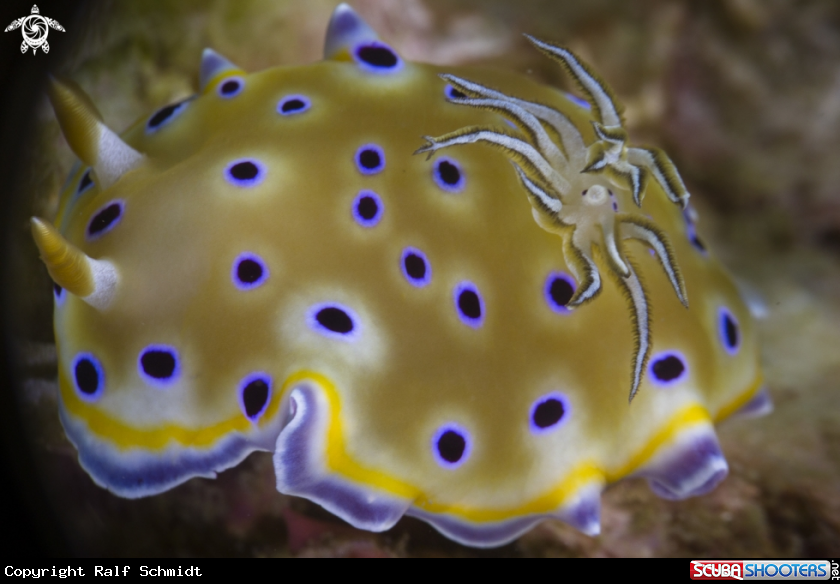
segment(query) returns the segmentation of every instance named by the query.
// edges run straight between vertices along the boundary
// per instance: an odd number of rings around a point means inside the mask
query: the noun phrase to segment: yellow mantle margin
[[[706,409],[698,404],[692,404],[681,409],[621,468],[612,472],[605,471],[592,462],[588,461],[581,463],[553,488],[541,495],[517,507],[495,509],[436,503],[418,488],[380,470],[368,468],[354,460],[345,450],[340,412],[342,407],[336,386],[325,376],[315,372],[301,371],[290,376],[283,385],[283,393],[295,385],[307,380],[314,381],[323,389],[330,404],[330,418],[326,444],[326,454],[327,466],[336,473],[354,482],[371,486],[400,498],[411,500],[415,506],[428,512],[450,514],[475,522],[497,522],[521,516],[552,513],[571,502],[582,489],[588,486],[601,488],[605,482],[612,482],[630,474],[640,467],[663,446],[688,427],[703,423],[711,424],[712,420]],[[758,378],[749,388],[729,404],[722,408],[716,419],[720,420],[728,416],[750,400],[760,388],[762,379]]]
[[[137,448],[160,452],[171,446],[173,442],[182,447],[201,449],[210,449],[223,437],[233,432],[239,432],[247,435],[255,429],[266,425],[276,417],[284,392],[272,390],[272,395],[264,413],[256,424],[252,422],[241,413],[228,419],[206,427],[197,429],[170,423],[148,429],[138,428],[111,417],[101,410],[89,406],[75,394],[72,384],[60,370],[59,375],[59,383],[62,400],[65,410],[74,417],[86,421],[89,431],[103,439],[118,449],[124,451]]]
[[[340,399],[337,389],[329,378],[314,371],[300,371],[288,377],[279,391],[274,391],[269,404],[259,423],[261,427],[277,415],[282,399],[291,388],[304,381],[314,382],[324,391],[330,405],[330,417],[326,446],[327,468],[353,482],[370,486],[396,497],[412,501],[414,505],[428,512],[451,514],[473,522],[497,522],[521,516],[552,513],[572,502],[575,496],[588,486],[600,489],[606,482],[613,482],[632,473],[646,462],[664,445],[673,439],[683,430],[693,425],[713,422],[707,410],[698,404],[688,405],[680,410],[641,448],[620,468],[610,471],[601,468],[591,461],[582,462],[549,491],[517,507],[495,509],[437,503],[416,487],[380,470],[363,466],[349,455],[344,446]],[[139,429],[109,417],[102,411],[91,408],[75,395],[69,381],[60,373],[62,400],[68,413],[86,421],[91,432],[103,438],[121,450],[140,448],[156,451],[164,450],[174,442],[183,447],[209,448],[222,437],[232,432],[249,433],[256,426],[241,414],[205,428],[192,429],[170,423],[153,429]],[[714,421],[719,421],[729,416],[753,398],[763,384],[760,376],[748,389],[720,410]]]

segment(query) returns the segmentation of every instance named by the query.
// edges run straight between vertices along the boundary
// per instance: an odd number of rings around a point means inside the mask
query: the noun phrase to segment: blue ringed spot
[[[430,264],[424,253],[418,249],[413,247],[406,247],[402,253],[400,263],[401,270],[404,276],[409,283],[416,287],[423,287],[429,284],[431,280],[432,273]]]
[[[696,214],[691,206],[687,206],[682,212],[686,227],[686,231],[688,239],[692,246],[704,256],[708,256],[709,254],[708,249],[698,235],[695,222]]]
[[[104,370],[98,360],[91,353],[85,352],[81,352],[75,357],[72,363],[72,377],[75,390],[78,397],[87,402],[94,402],[101,398],[104,392],[105,384],[105,379]]]
[[[261,162],[252,158],[243,158],[232,162],[224,169],[224,176],[228,183],[238,187],[248,188],[254,187],[262,183],[267,173],[265,165]]]
[[[561,393],[555,391],[542,396],[535,401],[532,405],[529,414],[529,428],[532,433],[537,435],[550,433],[554,431],[566,424],[570,417],[572,409],[568,397]]]
[[[708,256],[708,250],[707,248],[697,233],[696,227],[689,225],[687,229],[687,233],[689,241],[693,247],[697,250],[704,256]]]
[[[587,110],[591,110],[591,104],[587,101],[573,94],[566,92],[562,92],[568,100],[583,108]]]
[[[151,116],[147,122],[145,132],[147,135],[155,133],[178,117],[186,108],[190,100],[185,100],[177,103],[168,105],[160,109]]]
[[[360,147],[357,151],[354,158],[357,169],[364,175],[372,175],[381,172],[385,167],[385,155],[383,149],[375,144],[367,144]]]
[[[265,262],[257,255],[250,252],[243,252],[237,256],[233,263],[231,274],[231,278],[235,286],[241,290],[250,290],[260,286],[266,282],[269,277],[269,270]]]
[[[361,190],[354,199],[351,210],[353,216],[357,223],[364,227],[369,228],[373,227],[378,224],[382,217],[384,209],[384,206],[380,198],[375,192],[368,190]]]
[[[124,202],[120,200],[116,200],[108,203],[97,211],[90,220],[86,232],[86,237],[88,241],[93,241],[98,239],[113,229],[120,221],[124,213]]]
[[[332,302],[315,304],[307,310],[306,319],[308,326],[314,331],[325,337],[337,340],[352,342],[358,339],[361,333],[361,321],[353,310],[341,304]]]
[[[243,78],[239,76],[232,76],[221,81],[217,86],[216,91],[219,96],[225,99],[230,99],[240,94],[244,88],[245,83]]]
[[[176,381],[180,374],[180,362],[176,348],[167,345],[157,344],[150,344],[142,350],[138,358],[138,371],[141,378],[148,384],[158,388],[164,388]]]
[[[309,110],[311,106],[311,101],[306,97],[302,95],[289,95],[279,101],[277,107],[277,111],[280,115],[289,116],[300,114]]]
[[[477,287],[470,282],[465,281],[460,283],[455,287],[453,296],[456,310],[461,321],[471,327],[476,329],[480,328],[483,324],[485,316],[484,302]]]
[[[437,186],[446,191],[453,193],[458,193],[463,190],[465,183],[465,179],[459,164],[453,159],[442,157],[437,160],[434,165],[432,175]]]
[[[63,306],[66,300],[67,294],[66,290],[57,283],[53,283],[53,293],[55,301],[57,306]]]
[[[569,314],[571,311],[566,307],[576,291],[576,282],[569,274],[559,271],[552,271],[546,279],[543,290],[543,294],[546,302],[551,310],[559,314]]]
[[[739,350],[741,342],[741,337],[739,325],[737,320],[731,312],[725,307],[720,307],[718,312],[719,332],[721,341],[727,353],[734,356]]]
[[[93,187],[94,183],[91,177],[91,170],[90,168],[85,171],[80,180],[77,188],[76,195],[80,195],[88,190]]]
[[[445,87],[445,95],[449,100],[456,99],[462,99],[468,97],[468,96],[459,90],[455,88],[451,85],[447,84]]]
[[[472,452],[472,440],[468,431],[456,423],[448,423],[443,425],[434,433],[431,443],[431,447],[434,459],[442,467],[448,469],[458,468],[468,460]]]
[[[687,362],[684,356],[679,352],[671,350],[652,356],[648,368],[648,377],[655,386],[664,387],[670,387],[680,383],[686,380],[688,376],[688,369]]]
[[[353,58],[360,67],[365,71],[380,74],[389,74],[399,72],[403,67],[403,62],[393,49],[384,43],[377,41],[358,44],[352,51]]]
[[[240,381],[238,389],[238,399],[241,411],[252,422],[256,423],[265,412],[270,401],[272,392],[272,380],[271,376],[263,372],[255,372],[246,376]]]

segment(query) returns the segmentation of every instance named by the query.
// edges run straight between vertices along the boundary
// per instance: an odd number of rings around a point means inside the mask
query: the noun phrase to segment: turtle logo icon
[[[37,5],[33,5],[30,15],[13,21],[3,32],[7,32],[21,28],[23,37],[23,42],[21,46],[21,52],[26,53],[28,48],[32,48],[34,55],[39,47],[45,53],[49,53],[49,44],[47,43],[48,29],[52,28],[61,32],[65,32],[65,29],[55,20],[40,15]]]

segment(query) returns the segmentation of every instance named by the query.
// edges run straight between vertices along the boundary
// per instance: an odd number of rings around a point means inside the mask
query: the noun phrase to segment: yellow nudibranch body
[[[213,477],[256,450],[273,451],[278,491],[309,498],[359,528],[384,531],[406,513],[421,518],[452,539],[472,546],[500,546],[547,517],[559,518],[592,535],[599,532],[599,496],[606,484],[628,476],[644,476],[658,495],[676,499],[709,492],[728,472],[712,424],[736,412],[759,415],[771,407],[762,385],[754,323],[731,278],[699,240],[686,189],[663,152],[626,146],[619,108],[603,82],[566,49],[531,39],[568,71],[586,101],[510,72],[406,63],[344,4],[329,23],[324,62],[247,74],[209,49],[203,56],[199,94],[144,118],[119,136],[107,128],[86,96],[69,82],[52,82],[51,97],[66,138],[82,162],[63,191],[55,224],[33,218],[33,233],[55,285],[55,331],[59,354],[60,418],[84,468],[98,485],[128,499],[156,494],[196,477]]]

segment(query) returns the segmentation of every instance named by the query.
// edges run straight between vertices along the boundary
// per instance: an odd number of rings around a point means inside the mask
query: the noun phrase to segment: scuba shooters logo
[[[21,45],[21,52],[26,53],[29,48],[32,48],[33,56],[40,47],[44,53],[48,53],[50,48],[47,39],[49,27],[62,32],[66,30],[55,20],[41,15],[37,5],[33,5],[30,15],[15,20],[6,28],[4,32],[8,32],[20,28],[23,36],[23,41]]]
[[[832,577],[832,570],[829,560],[787,560],[783,561],[741,560],[693,560],[690,566],[690,579],[695,580],[821,580],[837,579]]]

